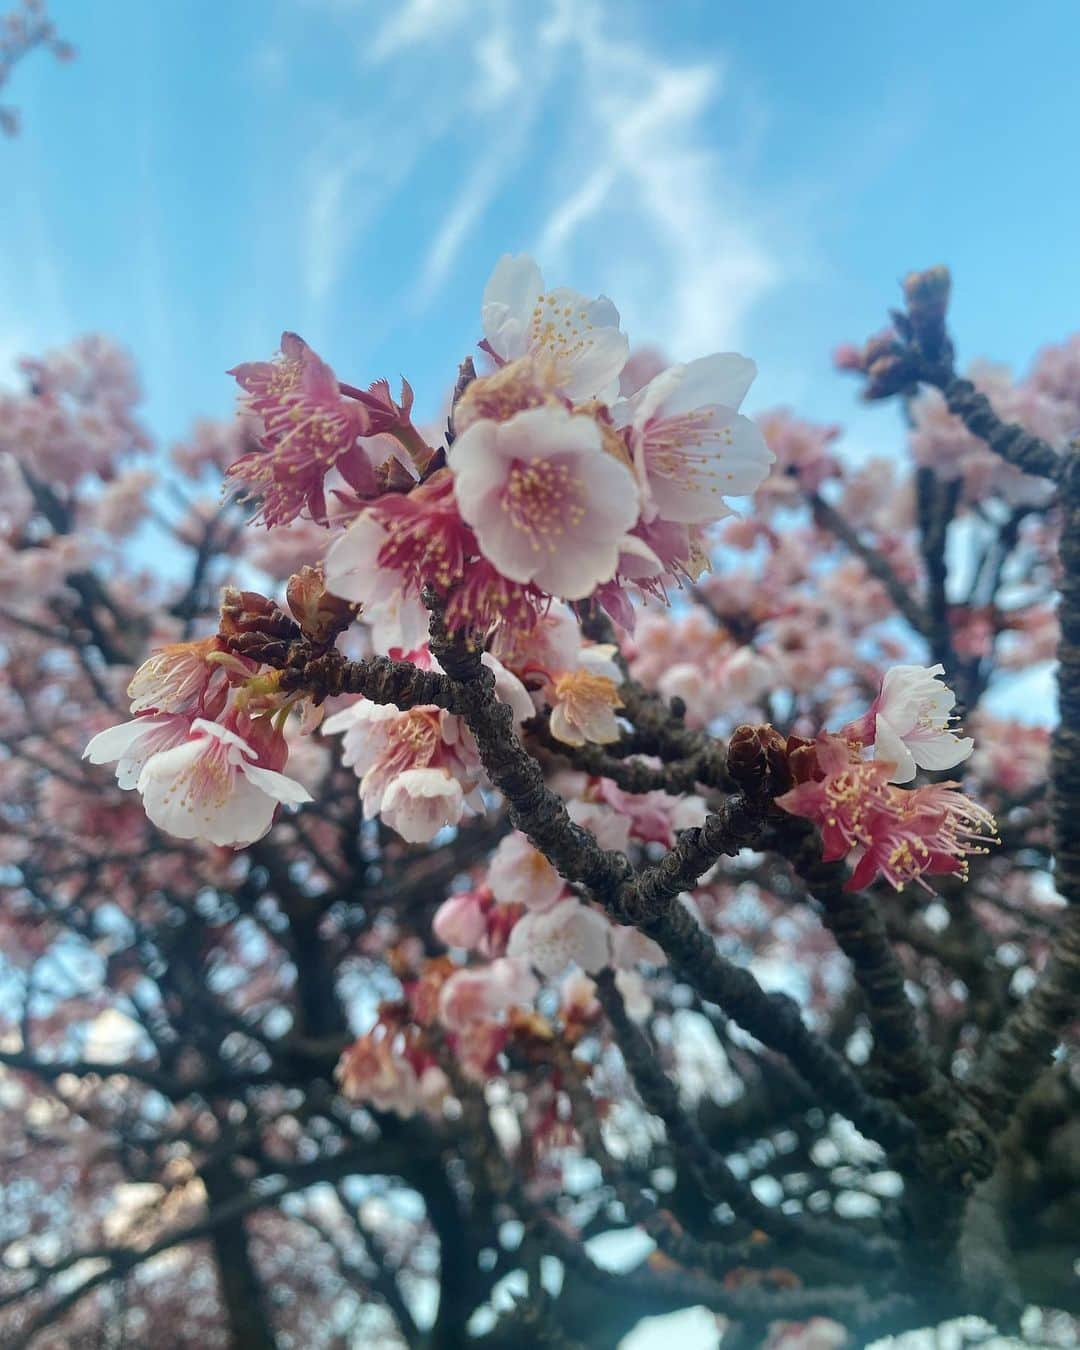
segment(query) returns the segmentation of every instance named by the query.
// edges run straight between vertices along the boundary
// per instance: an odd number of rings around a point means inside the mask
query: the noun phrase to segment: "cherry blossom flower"
[[[589,801],[576,798],[567,801],[567,811],[574,823],[591,832],[602,849],[625,852],[628,846],[631,826],[629,818],[601,802]]]
[[[365,403],[343,396],[333,370],[298,336],[287,332],[282,336],[280,357],[272,361],[241,364],[230,371],[247,396],[247,407],[262,420],[260,447],[244,454],[228,468],[228,476],[258,502],[256,518],[269,526],[286,524],[306,511],[314,520],[326,520],[325,477],[335,467],[358,494],[371,495],[375,489],[374,471],[358,438],[371,434],[374,427]]]
[[[392,705],[378,705],[364,699],[328,717],[322,727],[329,734],[345,733],[342,760],[360,779],[359,791],[366,818],[380,815],[409,842],[427,842],[445,826],[457,824],[467,806],[483,807],[476,789],[483,772],[478,757],[461,720],[436,707],[423,706],[403,711]]]
[[[227,667],[237,668],[246,665],[239,658],[226,653],[220,638],[215,637],[166,645],[157,651],[139,667],[128,686],[132,712],[182,713],[200,709],[211,721],[223,707],[228,688]],[[254,663],[246,663],[253,674]]]
[[[453,973],[442,987],[439,998],[439,1016],[444,1026],[453,1031],[464,1030],[475,1024],[494,1020],[513,1008],[531,1003],[539,991],[539,985],[526,961],[514,959],[512,954],[482,966],[466,968]]]
[[[843,430],[837,425],[816,424],[796,417],[786,408],[760,414],[756,420],[775,459],[774,471],[761,485],[756,500],[759,506],[792,504],[805,492],[817,492],[828,479],[841,476],[841,466],[829,448]]]
[[[410,843],[429,842],[441,829],[459,822],[465,806],[465,794],[459,781],[443,770],[431,768],[417,768],[402,772],[389,783],[382,796],[379,813],[386,824]]]
[[[530,354],[550,360],[559,388],[575,403],[594,398],[610,402],[618,393],[620,373],[628,360],[629,346],[626,336],[619,331],[619,313],[605,296],[591,301],[567,287],[545,292],[542,274],[536,263],[526,255],[504,255],[495,267],[484,291],[481,315],[484,338],[482,346],[499,364]]]
[[[849,1334],[842,1325],[831,1319],[818,1316],[804,1322],[774,1321],[769,1324],[768,1337],[764,1344],[766,1350],[843,1350],[850,1342]]]
[[[855,747],[840,737],[823,734],[815,742],[817,777],[799,784],[776,799],[776,804],[787,812],[815,821],[822,833],[824,861],[832,861],[845,857],[854,849],[873,842],[867,823],[869,815],[876,808],[888,814],[892,809],[892,792],[888,784],[892,764],[859,759]]]
[[[564,882],[548,859],[534,847],[520,831],[514,831],[501,840],[493,855],[488,868],[487,881],[496,900],[502,904],[521,904],[532,910],[549,910],[565,892]]]
[[[451,896],[441,904],[433,917],[432,928],[437,938],[447,946],[468,950],[475,949],[487,932],[487,915],[484,904],[476,891],[466,891]]]
[[[312,800],[311,794],[296,780],[255,762],[257,753],[248,740],[220,724],[197,718],[191,725],[190,735],[183,743],[153,754],[144,764],[137,783],[148,817],[164,831],[178,838],[204,840],[214,844],[236,848],[255,842],[270,829],[279,804],[298,805]]]
[[[821,735],[815,743],[815,776],[775,799],[781,809],[813,821],[821,829],[824,861],[834,861],[854,854],[857,864],[846,888],[861,889],[880,875],[899,891],[914,880],[929,890],[922,876],[937,874],[966,874],[966,855],[983,850],[995,826],[991,814],[956,790],[955,783],[935,784],[907,791],[890,783],[891,763],[860,759],[858,746],[837,736]]]
[[[597,782],[596,790],[602,800],[629,821],[631,837],[643,843],[658,843],[670,848],[674,845],[678,831],[702,824],[707,814],[707,807],[702,798],[692,795],[677,797],[660,790],[635,794],[624,791],[609,779],[603,778]]]
[[[427,634],[428,614],[418,597],[427,585],[448,598],[445,616],[450,628],[470,627],[485,632],[496,625],[528,627],[533,625],[542,596],[535,589],[507,579],[480,556],[476,537],[461,516],[454,494],[454,480],[448,470],[440,470],[410,493],[388,493],[361,513],[331,545],[326,556],[326,586],[332,593],[363,604],[365,621],[372,626],[375,650],[414,649]]]
[[[474,423],[455,441],[450,461],[460,513],[474,529],[481,552],[503,576],[520,583],[531,583],[544,593],[570,599],[582,599],[615,574],[621,540],[638,518],[638,493],[630,468],[605,450],[600,430],[593,419],[554,405],[526,410],[501,423],[483,419]]]
[[[941,770],[953,767],[969,757],[974,746],[973,739],[956,736],[948,726],[956,695],[943,683],[944,667],[939,664],[929,668],[913,665],[895,666],[886,672],[878,695],[864,719],[850,728],[859,739],[873,743],[875,758],[895,765],[890,781],[901,783],[914,779],[918,768]]]
[[[922,878],[927,875],[954,875],[967,878],[967,855],[986,852],[996,827],[993,814],[958,791],[956,783],[936,783],[907,791],[892,789],[887,805],[872,803],[863,824],[868,841],[847,885],[848,890],[862,889],[879,875],[901,892],[909,881],[916,881],[926,892],[932,890]]]
[[[621,734],[615,711],[623,705],[617,689],[622,682],[622,674],[612,657],[615,647],[604,644],[595,644],[580,651],[578,668],[558,676],[554,681],[549,725],[552,736],[566,744],[580,746],[587,743],[608,744],[618,740]]]
[[[611,955],[610,942],[611,925],[599,912],[584,905],[574,897],[567,897],[549,909],[542,911],[533,910],[522,917],[511,932],[507,955],[521,958],[547,976],[552,977],[560,974],[572,963],[590,974],[609,965]]]
[[[352,1043],[343,1053],[334,1072],[344,1094],[354,1100],[369,1102],[378,1110],[394,1112],[404,1118],[410,1118],[420,1109],[436,1115],[449,1091],[449,1083],[445,1074],[418,1040],[420,1034],[417,1028],[402,1025],[400,1012],[384,1010],[372,1030]]]
[[[746,495],[759,488],[775,458],[757,425],[737,412],[757,370],[753,362],[735,354],[717,354],[663,370],[630,399],[614,406],[615,425],[627,427],[636,470],[648,503],[647,514],[682,523],[703,523],[717,520],[731,513],[723,497]]]

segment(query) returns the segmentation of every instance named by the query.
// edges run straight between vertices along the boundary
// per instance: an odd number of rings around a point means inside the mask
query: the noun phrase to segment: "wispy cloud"
[[[316,305],[329,295],[367,230],[379,238],[405,204],[432,199],[421,175],[435,162],[453,187],[440,201],[432,234],[411,268],[410,310],[421,313],[434,304],[464,252],[482,237],[489,251],[489,219],[509,220],[517,243],[530,245],[553,279],[599,279],[623,310],[629,327],[664,343],[677,355],[735,344],[754,305],[787,276],[782,250],[770,237],[768,214],[741,192],[733,165],[741,154],[736,97],[728,90],[723,52],[696,61],[666,57],[655,44],[634,36],[633,10],[609,0],[554,0],[529,6],[498,0],[414,0],[398,5],[353,7],[338,0],[323,1],[342,31],[355,30],[360,75],[378,86],[379,96],[348,126],[352,146],[379,147],[377,161],[359,152],[324,147],[310,158],[305,227],[305,273],[309,298]],[[441,74],[426,82],[417,75],[426,68]]]
[[[648,313],[649,332],[678,356],[736,343],[750,307],[783,279],[784,269],[776,248],[770,245],[761,214],[743,195],[718,146],[732,141],[733,110],[725,116],[723,58],[717,53],[709,63],[666,62],[652,49],[616,33],[602,4],[573,4],[559,0],[548,30],[547,39],[576,57],[580,65],[581,114],[596,167],[581,181],[569,156],[563,170],[572,183],[550,210],[539,231],[536,248],[551,270],[570,266],[579,253],[592,260],[601,259],[632,334]]]

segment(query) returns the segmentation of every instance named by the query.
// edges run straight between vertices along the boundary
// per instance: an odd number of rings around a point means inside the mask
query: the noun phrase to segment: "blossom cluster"
[[[880,877],[900,891],[912,880],[928,890],[927,875],[967,875],[967,855],[983,850],[995,827],[991,813],[961,793],[953,782],[927,783],[906,791],[896,785],[914,780],[918,769],[942,770],[954,767],[972,754],[973,740],[958,736],[948,726],[955,696],[941,681],[943,667],[898,666],[886,673],[879,695],[865,715],[835,735],[824,733],[790,755],[796,786],[775,800],[786,811],[813,821],[821,829],[824,861],[853,857],[856,863],[847,887],[858,890]]]
[[[756,371],[751,361],[734,354],[719,354],[662,370],[641,387],[621,392],[630,347],[610,300],[590,300],[567,288],[546,289],[538,266],[528,257],[504,257],[488,282],[481,309],[482,343],[492,371],[468,381],[454,405],[452,435],[439,451],[427,446],[411,420],[412,390],[406,383],[398,403],[383,380],[364,390],[345,384],[297,335],[285,334],[278,359],[236,367],[247,410],[260,424],[259,445],[230,466],[230,480],[257,502],[257,518],[274,527],[306,517],[336,531],[325,561],[328,588],[364,606],[379,650],[416,648],[426,626],[419,594],[428,586],[445,599],[450,625],[485,635],[495,628],[528,629],[553,598],[576,604],[593,598],[624,624],[632,623],[631,593],[656,594],[703,569],[702,528],[730,513],[725,497],[751,494],[764,480],[773,457],[758,427],[738,411]]]
[[[256,665],[227,651],[219,636],[164,647],[141,666],[128,686],[133,720],[98,732],[83,752],[92,763],[116,763],[116,778],[121,789],[137,788],[149,818],[160,828],[180,839],[202,839],[216,845],[235,847],[254,842],[268,832],[280,803],[296,805],[313,799],[304,786],[281,772],[289,754],[281,723],[289,707],[255,676]]]

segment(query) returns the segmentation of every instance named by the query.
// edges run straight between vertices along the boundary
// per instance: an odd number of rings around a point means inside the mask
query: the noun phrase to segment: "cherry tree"
[[[24,391],[0,397],[3,848],[1,1319],[5,1344],[294,1346],[616,1345],[646,1317],[703,1308],[724,1347],[841,1347],[965,1317],[1072,1345],[1080,1171],[1075,1068],[1064,1051],[1080,995],[1080,479],[1080,338],[1044,350],[1021,381],[990,365],[959,375],[946,326],[948,273],[912,273],[888,331],[836,354],[870,399],[902,402],[905,455],[853,463],[835,427],[740,411],[756,373],[746,356],[722,352],[673,366],[630,344],[611,301],[547,285],[531,258],[502,258],[480,302],[478,353],[463,360],[442,426],[417,425],[410,384],[346,383],[297,334],[284,333],[277,356],[237,365],[237,421],[201,424],[163,460],[141,423],[131,361],[100,337],[23,365]]]

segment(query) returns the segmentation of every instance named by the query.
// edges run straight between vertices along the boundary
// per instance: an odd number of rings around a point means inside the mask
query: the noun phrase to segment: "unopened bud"
[[[305,566],[290,578],[286,590],[287,603],[305,635],[319,645],[328,646],[352,623],[360,607],[327,591],[321,566]]]
[[[220,614],[219,632],[223,638],[228,639],[239,634],[256,632],[275,637],[292,638],[301,636],[298,627],[280,608],[274,601],[255,591],[242,591],[230,585],[223,593]]]
[[[883,355],[869,362],[867,370],[867,383],[863,391],[863,397],[869,400],[883,399],[902,392],[917,383],[918,369],[914,360],[910,355],[902,353]]]
[[[257,592],[228,587],[223,594],[219,624],[219,634],[230,650],[264,664],[281,665],[287,658],[293,643],[301,641],[303,636],[298,625],[271,600]]]
[[[768,792],[774,795],[787,789],[790,784],[786,755],[786,741],[770,724],[752,725],[743,724],[735,728],[729,741],[727,760],[728,774],[748,797],[759,797]]]
[[[912,271],[904,278],[903,288],[909,315],[915,325],[930,322],[942,323],[946,314],[951,288],[951,278],[948,268],[942,264],[920,271]]]

